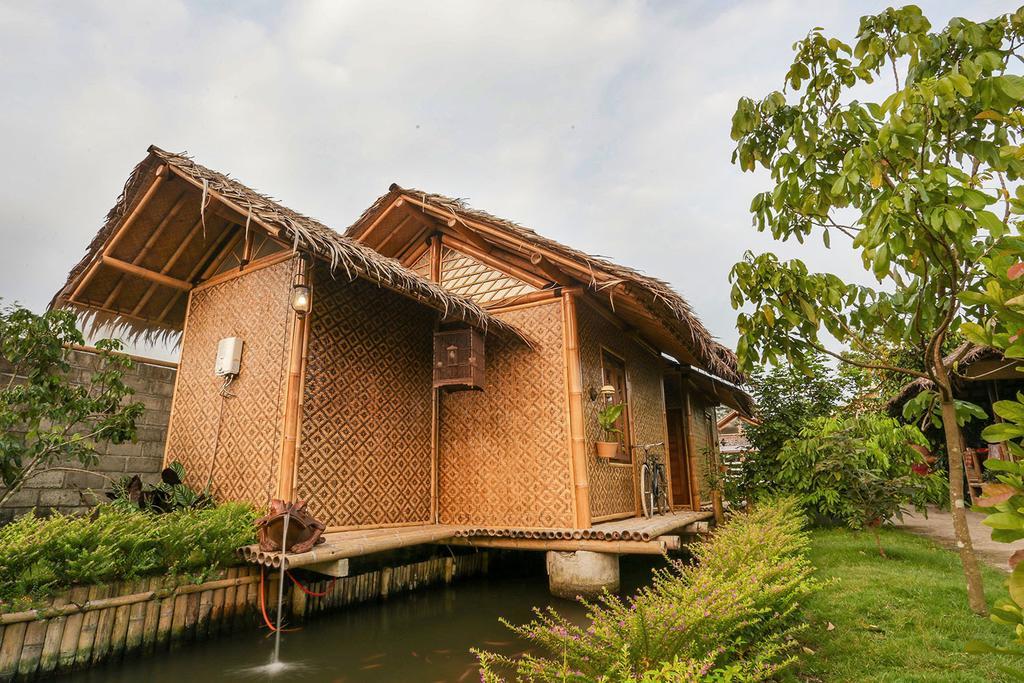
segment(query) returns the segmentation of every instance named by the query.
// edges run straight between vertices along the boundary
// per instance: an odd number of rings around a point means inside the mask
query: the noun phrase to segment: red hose
[[[278,630],[270,620],[266,610],[265,599],[265,571],[262,565],[261,566],[259,593],[260,608],[263,619],[267,627],[273,632],[277,632]],[[287,629],[281,628],[280,632],[290,632],[300,630],[300,628],[295,628]],[[280,604],[277,609],[281,609]]]
[[[299,589],[308,596],[313,597],[324,597],[329,594],[337,578],[333,579],[328,582],[327,587],[324,592],[315,592],[308,589],[291,574],[291,572],[287,572],[287,574]]]

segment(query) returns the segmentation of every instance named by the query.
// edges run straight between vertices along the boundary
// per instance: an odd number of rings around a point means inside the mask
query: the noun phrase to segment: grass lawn
[[[806,615],[811,624],[803,639],[814,654],[805,653],[796,672],[799,680],[829,682],[988,682],[1005,680],[991,655],[977,656],[964,653],[964,643],[975,638],[998,644],[1005,643],[1010,631],[984,618],[974,617],[969,611],[958,557],[930,541],[902,531],[884,529],[881,541],[890,559],[880,558],[870,534],[839,530],[814,531],[810,556],[820,579],[832,581],[806,603]],[[989,605],[1004,597],[1007,575],[984,565],[984,579]]]

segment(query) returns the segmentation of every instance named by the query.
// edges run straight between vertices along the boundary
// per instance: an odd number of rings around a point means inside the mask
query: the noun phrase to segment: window
[[[626,371],[623,360],[606,351],[602,351],[602,374],[604,384],[614,387],[615,391],[612,401],[616,403],[622,403],[624,407],[622,414],[615,427],[622,431],[619,436],[621,447],[618,456],[610,461],[627,464],[632,462],[632,456],[630,427],[629,404],[627,392]]]

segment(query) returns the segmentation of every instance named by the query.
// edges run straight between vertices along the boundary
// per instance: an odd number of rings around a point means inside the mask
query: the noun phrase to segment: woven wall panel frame
[[[169,427],[165,461],[180,460],[185,467],[188,484],[201,490],[212,476],[212,490],[217,500],[239,500],[265,507],[276,488],[282,435],[284,390],[286,381],[290,307],[288,302],[293,264],[288,260],[193,293],[180,359],[173,413]],[[240,373],[230,387],[231,398],[220,396],[223,379],[213,375],[218,340],[232,336],[242,337],[243,349]]]
[[[693,431],[693,440],[695,452],[691,460],[696,466],[698,488],[702,501],[711,501],[710,476],[711,458],[717,458],[718,446],[714,415],[714,404],[688,386],[684,379],[684,388],[690,391],[690,397],[692,409],[692,419],[690,427]],[[709,412],[711,416],[709,425]]]
[[[297,497],[311,500],[311,510],[329,526],[367,526],[429,521],[431,510],[432,347],[435,314],[431,309],[362,279],[332,278],[325,266],[317,265],[313,274],[313,297],[297,480]]]
[[[439,462],[439,511],[441,523],[488,526],[570,528],[574,523],[568,447],[568,420],[561,301],[497,314],[538,342],[536,351],[517,341],[487,337],[486,365],[487,385],[484,392],[459,392],[441,395]]]
[[[577,310],[584,395],[584,417],[591,510],[592,517],[635,512],[635,488],[633,467],[612,464],[596,456],[595,442],[601,437],[596,415],[600,407],[598,402],[589,400],[588,391],[590,387],[599,388],[603,383],[601,357],[602,347],[625,360],[633,445],[665,441],[664,404],[662,382],[662,362],[588,305],[579,305]],[[640,454],[634,450],[633,455],[634,466],[638,467]],[[662,448],[660,452],[664,462],[665,452]]]

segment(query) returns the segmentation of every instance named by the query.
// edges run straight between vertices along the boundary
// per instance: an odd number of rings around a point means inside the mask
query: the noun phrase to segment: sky
[[[0,0],[0,129],[7,157],[0,186],[0,298],[40,311],[63,284],[150,143],[191,156],[341,231],[393,183],[465,199],[473,206],[533,228],[542,234],[671,282],[723,344],[735,347],[735,312],[729,304],[728,271],[747,249],[803,258],[813,268],[863,280],[858,257],[819,245],[777,244],[751,227],[750,197],[769,186],[765,174],[743,174],[731,161],[730,119],[740,96],[760,97],[782,87],[794,43],[816,25],[849,42],[861,15],[882,9],[887,3],[791,0],[658,2],[409,1],[182,2],[178,0],[39,2]],[[1014,2],[918,2],[936,27],[957,13],[978,20],[1016,9]]]

